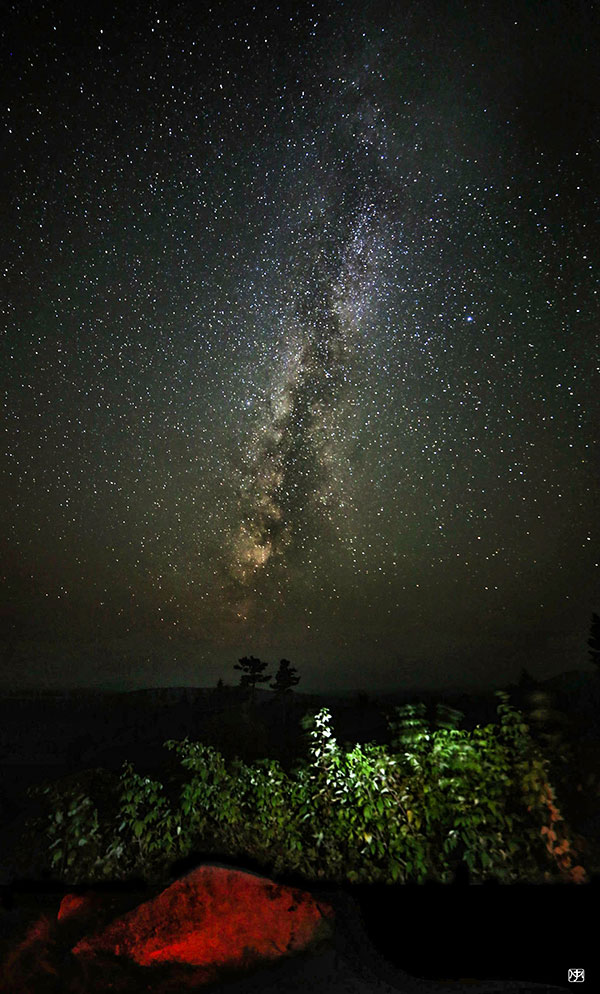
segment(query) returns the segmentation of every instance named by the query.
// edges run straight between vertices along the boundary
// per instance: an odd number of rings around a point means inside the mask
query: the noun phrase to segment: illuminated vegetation
[[[426,722],[424,705],[396,707],[389,746],[366,744],[343,750],[335,740],[327,708],[304,719],[309,755],[289,773],[275,760],[263,759],[249,766],[237,759],[229,762],[213,747],[186,739],[164,743],[179,760],[180,774],[166,784],[140,775],[127,763],[108,803],[71,781],[38,788],[47,809],[31,828],[48,840],[47,858],[54,874],[71,882],[121,877],[134,873],[159,878],[175,860],[196,853],[246,858],[275,874],[293,873],[308,879],[359,882],[451,882],[459,865],[466,866],[474,883],[492,877],[503,882],[585,879],[548,778],[548,762],[531,737],[521,713],[511,706],[505,693],[498,691],[498,722],[468,731],[458,728],[462,714],[438,704],[433,728]]]

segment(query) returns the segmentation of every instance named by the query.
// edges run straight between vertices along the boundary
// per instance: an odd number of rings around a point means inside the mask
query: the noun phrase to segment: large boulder
[[[71,950],[76,957],[86,958],[107,953],[128,958],[141,967],[164,963],[180,963],[203,968],[210,974],[223,967],[238,969],[302,951],[330,936],[332,932],[333,909],[307,892],[280,885],[258,875],[217,865],[204,865],[169,886],[157,896],[141,904],[96,933],[85,935]],[[86,902],[67,895],[60,904],[59,919],[87,910]]]
[[[48,893],[44,914],[33,917],[22,908],[27,930],[20,928],[5,945],[0,927],[0,994],[179,994],[204,990],[226,990],[231,994],[305,994],[307,989],[323,994],[465,994],[540,994],[561,989],[543,984],[497,981],[450,984],[413,977],[383,960],[370,944],[353,898],[341,892],[328,892],[328,900],[245,871],[209,863],[198,868],[148,899],[148,890],[106,890],[101,888],[64,895],[57,910],[56,896]],[[436,956],[435,943],[428,934],[424,955]],[[397,920],[399,944],[404,940],[401,914]]]

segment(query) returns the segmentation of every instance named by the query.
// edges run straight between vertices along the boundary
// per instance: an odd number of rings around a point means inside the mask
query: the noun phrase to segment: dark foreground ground
[[[599,880],[584,886],[502,887],[487,886],[357,887],[319,892],[331,900],[336,910],[336,942],[331,946],[255,972],[248,977],[229,977],[202,990],[252,991],[263,990],[293,991],[302,989],[302,981],[324,994],[369,994],[382,991],[421,994],[444,990],[512,991],[572,989],[568,969],[584,968],[586,990],[600,990],[600,956],[593,922],[597,920]],[[0,920],[0,958],[2,962],[40,919],[50,932],[34,952],[34,957],[51,965],[37,986],[19,988],[19,994],[79,990],[80,977],[69,966],[69,947],[76,935],[61,947],[53,934],[58,908],[67,888],[34,882],[14,885],[3,890]],[[185,989],[182,979],[144,968],[133,969],[107,967],[105,977],[85,978],[85,993],[113,990],[166,992]],[[148,900],[156,891],[138,884],[106,886],[101,891],[113,895],[118,907],[129,908]],[[2,994],[12,994],[12,989],[0,987]]]

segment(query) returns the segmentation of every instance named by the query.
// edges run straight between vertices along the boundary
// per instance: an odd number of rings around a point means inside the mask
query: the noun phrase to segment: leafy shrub
[[[118,798],[115,794],[114,775],[102,770],[95,770],[68,776],[56,782],[45,782],[28,788],[26,794],[38,806],[38,814],[28,820],[17,853],[23,859],[26,853],[34,855],[41,845],[48,869],[59,877],[65,877],[76,882],[97,875],[95,869],[104,859],[111,842],[119,809]],[[116,865],[108,870],[108,874],[117,869]],[[99,809],[103,814],[103,819],[99,815]]]
[[[461,714],[438,704],[433,724],[427,723],[424,705],[399,707],[390,721],[391,747],[366,744],[343,750],[335,739],[326,707],[302,723],[308,739],[308,757],[288,774],[277,761],[264,759],[249,766],[238,760],[228,761],[213,747],[186,739],[164,743],[178,759],[184,773],[168,797],[162,783],[139,775],[126,762],[119,783],[118,818],[100,817],[90,797],[80,791],[46,793],[51,806],[46,825],[52,869],[69,878],[118,875],[126,871],[160,875],[173,859],[199,851],[250,857],[274,873],[294,872],[310,879],[361,882],[449,881],[463,861],[476,881],[491,876],[503,881],[547,879],[557,875],[576,880],[585,879],[582,867],[573,865],[571,841],[548,777],[548,765],[520,713],[509,704],[507,695],[499,691],[498,723],[469,731],[459,729]]]

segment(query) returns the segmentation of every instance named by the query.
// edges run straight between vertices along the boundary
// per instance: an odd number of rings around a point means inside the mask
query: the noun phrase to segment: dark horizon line
[[[346,688],[314,689],[293,688],[292,693],[297,696],[345,697],[362,694],[372,699],[377,697],[395,694],[444,692],[445,693],[490,693],[494,691],[519,686],[519,682],[515,680],[506,680],[497,682],[482,684],[478,683],[428,684],[397,684],[369,689],[359,685]],[[175,684],[131,687],[95,686],[84,685],[64,686],[44,686],[0,687],[0,698],[4,697],[85,694],[123,695],[137,693],[146,693],[170,691],[215,691],[219,689],[215,682],[208,685],[190,684]],[[586,669],[573,668],[550,676],[538,678],[532,677],[535,683],[543,684],[564,676],[571,675],[591,676],[595,672],[594,668]],[[223,690],[246,690],[239,684],[230,684],[223,682]],[[275,695],[276,691],[269,687],[258,686],[255,692],[264,692]]]

